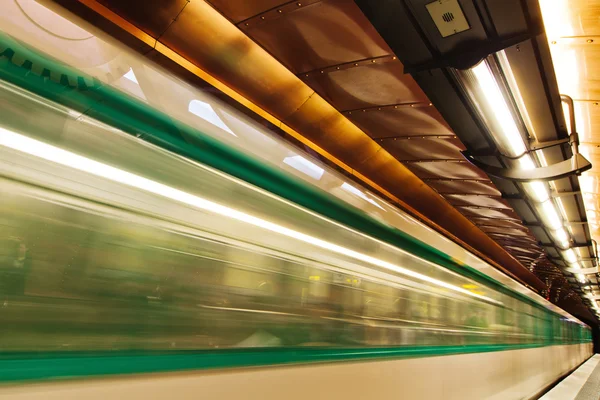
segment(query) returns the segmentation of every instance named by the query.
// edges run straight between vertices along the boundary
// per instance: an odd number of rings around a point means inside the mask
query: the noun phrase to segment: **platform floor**
[[[541,400],[600,400],[600,354],[596,354],[584,363],[552,389],[539,399]]]

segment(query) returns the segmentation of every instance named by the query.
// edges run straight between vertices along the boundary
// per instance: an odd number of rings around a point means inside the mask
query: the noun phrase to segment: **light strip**
[[[120,183],[210,212],[246,223],[343,255],[423,281],[448,289],[497,304],[501,303],[488,297],[480,295],[459,287],[398,266],[389,262],[325,241],[222,205],[145,178],[93,160],[5,129],[0,127],[0,145],[56,163]]]
[[[481,88],[489,109],[493,111],[489,117],[495,118],[496,126],[500,127],[500,132],[506,140],[502,141],[502,145],[511,151],[511,157],[519,156],[527,151],[525,144],[511,112],[500,89],[500,88],[487,63],[483,61],[479,64],[471,69]]]

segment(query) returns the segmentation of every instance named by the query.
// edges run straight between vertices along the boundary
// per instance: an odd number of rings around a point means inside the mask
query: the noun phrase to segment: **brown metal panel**
[[[350,114],[346,113],[349,119],[353,121],[373,138],[379,138],[420,135],[453,135],[453,133],[445,123],[438,111],[433,107],[399,107],[395,109],[386,108],[381,110],[374,109],[360,110],[354,111]]]
[[[511,209],[501,209],[479,208],[474,208],[463,206],[456,206],[461,212],[467,216],[476,216],[492,218],[511,218],[518,221],[520,217]],[[505,230],[504,233],[513,233],[520,235],[524,235],[523,231],[517,230]],[[485,230],[486,232],[489,230]]]
[[[499,197],[492,197],[472,195],[446,195],[444,196],[451,204],[456,205],[471,205],[487,207],[511,209],[509,205],[504,200]]]
[[[261,24],[245,27],[242,23],[239,27],[291,70],[297,74],[333,65],[392,54],[391,50],[352,0],[330,0],[316,3],[303,7],[292,13],[285,13],[279,18],[266,21]]]
[[[496,189],[491,182],[484,182],[462,181],[457,180],[449,181],[430,180],[426,182],[433,188],[440,193],[462,193],[483,194],[500,196],[501,192]]]
[[[474,217],[470,219],[484,230],[486,226],[487,227],[505,227],[522,230],[527,229],[518,221],[509,220],[501,219],[485,218],[479,217]]]
[[[139,1],[125,0],[98,0],[98,2],[104,5],[155,38],[157,38],[161,36],[181,11],[189,2],[188,0],[144,0],[142,7]]]
[[[247,19],[283,4],[289,3],[289,1],[279,0],[207,0],[215,9],[219,10],[222,14],[233,22],[236,23]]]
[[[429,101],[423,92],[411,76],[404,74],[402,64],[397,60],[393,62],[381,63],[373,63],[363,66],[324,73],[311,74],[309,78],[299,75],[303,80],[322,96],[332,103],[339,110],[352,110],[360,108],[367,108],[382,105],[390,105],[406,103],[428,103]]]
[[[283,119],[296,111],[314,92],[252,41],[223,18],[214,18],[219,15],[203,1],[189,3],[188,5],[162,37],[161,42],[186,58],[192,60],[201,60],[202,68],[217,79],[235,88],[238,93],[251,98],[258,105],[269,110],[278,117]],[[218,38],[214,35],[219,32]]]
[[[420,178],[432,178],[441,177],[453,179],[484,179],[488,177],[480,170],[475,167],[471,164],[463,160],[461,163],[451,162],[426,162],[406,165]]]
[[[335,148],[336,155],[344,159],[353,160],[353,163],[364,162],[381,150],[381,146],[379,145],[341,114],[334,109],[320,96],[316,95],[306,100],[294,113],[284,120],[284,122],[295,127],[304,133],[309,139],[317,141],[325,148]]]
[[[436,139],[433,137],[429,139],[418,138],[398,140],[390,139],[379,141],[382,146],[400,161],[407,160],[415,160],[432,158],[447,159],[461,157],[459,152],[465,148],[457,138],[449,139]]]

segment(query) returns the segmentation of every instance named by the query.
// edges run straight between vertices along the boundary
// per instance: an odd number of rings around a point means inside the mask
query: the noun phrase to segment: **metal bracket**
[[[592,164],[579,153],[573,155],[570,159],[551,165],[528,170],[522,169],[501,168],[490,165],[477,160],[467,151],[461,152],[466,159],[474,165],[490,175],[502,179],[519,182],[540,181],[551,181],[566,177],[573,175],[579,175],[592,168]]]
[[[563,138],[563,139],[540,142],[539,142],[535,140],[531,141],[529,146],[531,151],[539,150],[551,147],[570,143],[571,139],[572,138]]]

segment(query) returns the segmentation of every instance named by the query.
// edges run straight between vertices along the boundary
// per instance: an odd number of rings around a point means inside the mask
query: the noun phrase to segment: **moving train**
[[[0,398],[141,398],[188,397],[261,399],[323,397],[354,399],[378,397],[482,399],[531,398],[589,357],[592,351],[589,327],[445,237],[299,149],[284,142],[255,120],[171,75],[63,11],[33,1],[24,7],[8,6],[0,19],[0,191],[0,335]]]

